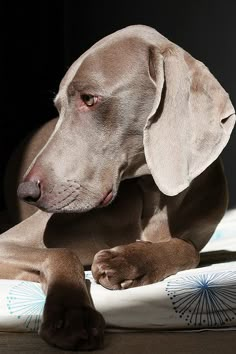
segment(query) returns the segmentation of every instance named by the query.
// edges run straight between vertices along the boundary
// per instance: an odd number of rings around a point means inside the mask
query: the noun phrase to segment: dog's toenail
[[[125,281],[120,284],[120,285],[122,289],[126,289],[130,287],[130,286],[133,282],[133,280],[125,280]]]

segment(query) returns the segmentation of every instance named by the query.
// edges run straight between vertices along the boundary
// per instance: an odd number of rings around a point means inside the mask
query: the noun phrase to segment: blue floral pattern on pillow
[[[10,315],[16,315],[16,319],[25,318],[24,324],[26,329],[30,331],[37,331],[39,328],[43,310],[45,302],[45,296],[41,288],[40,284],[22,281],[18,284],[12,287],[9,291],[7,298],[7,305]]]
[[[224,272],[189,275],[174,278],[167,283],[166,290],[169,297],[172,303],[173,308],[180,318],[187,322],[188,326],[195,327],[213,327],[226,326],[236,318],[236,271],[222,271]]]

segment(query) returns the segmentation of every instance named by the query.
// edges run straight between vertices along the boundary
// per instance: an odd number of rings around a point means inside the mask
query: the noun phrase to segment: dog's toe
[[[92,272],[95,279],[98,283],[107,288],[113,290],[122,289],[126,289],[130,287],[137,286],[137,281],[133,281],[140,276],[138,267],[132,263],[123,248],[124,247],[119,246],[112,249],[99,251],[95,256],[92,266]]]

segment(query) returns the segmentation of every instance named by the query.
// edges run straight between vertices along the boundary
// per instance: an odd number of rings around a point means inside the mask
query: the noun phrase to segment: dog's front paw
[[[153,245],[149,242],[141,242],[143,241],[100,251],[95,255],[92,267],[92,272],[96,281],[105,287],[112,290],[123,289],[149,284],[162,279],[162,272],[155,267],[156,262],[151,261],[150,247]]]
[[[67,294],[50,293],[47,297],[43,315],[43,320],[39,332],[40,336],[49,344],[66,350],[89,350],[103,348],[105,322],[101,314],[91,307],[89,306],[84,306],[80,304],[80,297],[75,302],[75,297],[71,298],[69,291]]]

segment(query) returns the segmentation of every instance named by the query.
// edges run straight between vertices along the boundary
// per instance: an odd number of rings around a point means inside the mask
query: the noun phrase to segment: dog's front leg
[[[115,248],[100,251],[95,255],[92,267],[93,275],[97,282],[109,289],[124,289],[153,283],[162,280],[168,276],[176,273],[181,270],[193,268],[197,266],[199,262],[199,253],[192,244],[177,238],[173,238],[168,241],[155,243],[143,241],[139,241],[126,245],[114,247]]]
[[[39,248],[39,243],[35,238],[42,239],[43,235],[34,235],[34,241],[29,239],[29,243],[37,247],[32,247],[26,246],[22,240],[27,238],[21,233],[30,232],[29,225],[31,224],[27,220],[0,236],[0,278],[19,279],[40,282],[46,294],[46,300],[40,332],[41,337],[46,340],[49,344],[65,349],[92,349],[101,347],[103,344],[103,337],[105,324],[101,315],[93,308],[87,289],[84,277],[83,267],[78,257],[72,250],[60,248],[53,249]],[[36,232],[32,228],[32,233]],[[37,223],[34,228],[37,229]],[[33,217],[36,219],[40,216]]]

